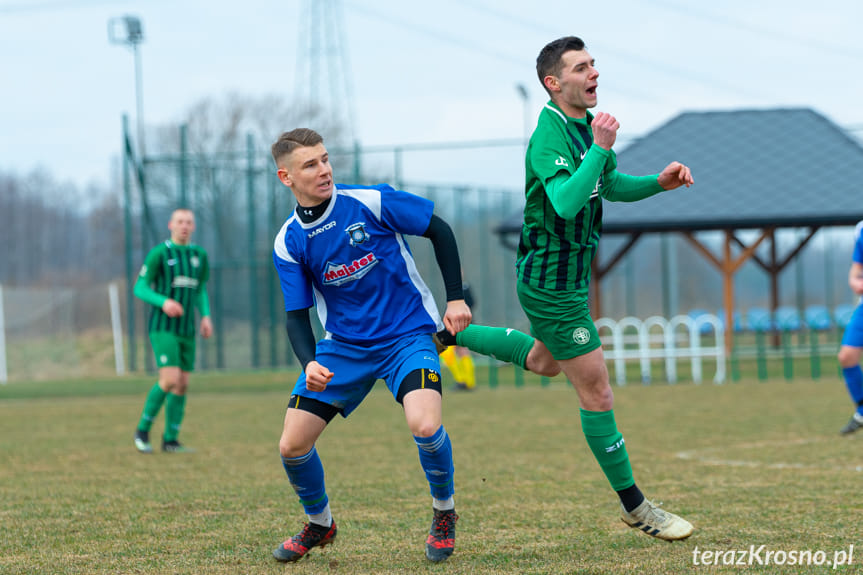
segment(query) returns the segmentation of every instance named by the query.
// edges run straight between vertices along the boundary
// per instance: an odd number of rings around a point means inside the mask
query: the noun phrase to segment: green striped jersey
[[[566,291],[587,289],[591,273],[591,264],[596,252],[601,233],[602,213],[602,199],[600,195],[603,177],[590,184],[595,186],[587,202],[575,218],[565,219],[557,214],[546,193],[545,184],[562,171],[571,176],[576,171],[593,141],[592,132],[589,123],[593,116],[588,112],[586,119],[567,118],[554,103],[549,102],[540,113],[537,126],[530,139],[526,156],[526,200],[523,225],[518,250],[516,267],[519,280],[532,286],[544,289]],[[606,175],[616,168],[616,158],[613,151],[603,171]]]
[[[153,306],[149,322],[149,332],[167,332],[186,337],[194,337],[196,331],[195,310],[198,306],[201,294],[206,288],[209,272],[208,256],[203,248],[194,244],[182,245],[175,244],[169,239],[158,245],[149,252],[141,269],[135,288],[136,295]],[[173,319],[162,311],[161,306],[167,299],[174,299],[183,306],[184,314]]]

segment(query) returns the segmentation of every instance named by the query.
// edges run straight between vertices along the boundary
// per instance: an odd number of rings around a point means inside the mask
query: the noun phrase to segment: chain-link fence
[[[152,367],[145,342],[146,310],[127,293],[147,250],[167,236],[166,225],[172,210],[183,205],[196,213],[196,230],[192,241],[208,250],[212,273],[208,286],[215,329],[214,338],[199,343],[199,369],[250,369],[290,366],[294,359],[284,328],[285,315],[281,292],[272,262],[273,237],[296,205],[291,191],[278,181],[268,151],[249,138],[246,151],[218,156],[196,156],[181,148],[178,153],[147,158],[139,164],[128,145],[126,158],[127,282],[124,316],[130,370]],[[522,206],[518,186],[511,189],[405,183],[404,166],[411,155],[435,153],[429,149],[391,149],[393,161],[383,169],[380,149],[330,148],[330,153],[337,181],[348,183],[379,183],[385,176],[392,185],[435,201],[436,213],[451,225],[458,241],[465,280],[474,287],[476,322],[527,328],[515,296],[514,252],[497,240],[494,228]],[[420,271],[441,306],[445,305],[443,284],[430,242],[423,238],[408,238]],[[476,151],[505,150],[516,159],[523,153],[521,141],[476,144]],[[364,163],[374,175],[362,175]]]
[[[123,364],[128,371],[140,372],[154,368],[146,331],[148,307],[130,293],[146,252],[168,236],[167,224],[171,212],[180,205],[195,210],[197,226],[193,241],[209,251],[212,275],[208,286],[215,329],[215,336],[198,344],[198,369],[264,369],[297,366],[285,332],[282,296],[271,258],[274,235],[296,205],[292,193],[277,180],[267,143],[247,139],[246,148],[223,154],[195,155],[188,150],[181,136],[177,150],[138,159],[127,135],[119,213],[98,213],[98,219],[115,227],[104,243],[104,258],[89,263],[99,269],[90,286],[79,278],[75,286],[34,288],[5,286],[6,331],[9,380],[107,376],[115,373],[115,353],[106,277],[118,285]],[[515,294],[515,247],[502,242],[496,231],[499,225],[519,213],[523,205],[523,141],[509,140],[456,145],[383,147],[333,146],[329,148],[337,182],[357,184],[387,183],[435,201],[436,213],[450,223],[458,240],[464,277],[475,295],[474,316],[476,323],[528,329]],[[701,307],[715,313],[722,304],[720,284],[714,270],[686,245],[669,235],[644,240],[602,281],[604,317],[672,315]],[[850,259],[850,242],[833,243],[826,234],[798,257],[800,265],[783,277],[785,302],[802,309],[813,304],[839,304],[849,299],[844,279]],[[420,271],[442,309],[445,303],[442,281],[429,240],[411,237],[409,241]],[[738,275],[738,301],[741,310],[766,303],[764,274],[745,266]],[[464,166],[465,180],[509,181],[512,185],[430,184],[435,167],[451,160],[454,152]],[[677,309],[666,309],[668,285],[678,292]],[[603,238],[603,253],[613,254],[620,237]],[[823,278],[826,286],[803,285],[812,278]],[[513,175],[488,175],[499,167]],[[677,259],[675,266],[666,266],[669,253]]]

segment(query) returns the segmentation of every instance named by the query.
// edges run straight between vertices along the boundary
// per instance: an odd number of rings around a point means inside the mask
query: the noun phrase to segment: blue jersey
[[[301,221],[294,212],[284,224],[274,242],[274,261],[283,293],[286,312],[316,306],[321,323],[326,331],[326,337],[351,342],[380,342],[412,334],[433,333],[443,328],[433,296],[421,277],[403,234],[422,235],[427,229],[433,214],[434,202],[406,192],[398,191],[385,184],[367,187],[336,185],[329,205],[321,218],[308,224]]]

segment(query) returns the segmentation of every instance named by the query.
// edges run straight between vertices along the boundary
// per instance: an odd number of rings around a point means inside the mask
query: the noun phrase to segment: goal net
[[[112,299],[115,311],[119,309],[116,286],[102,285],[76,288],[64,287],[35,287],[21,288],[0,286],[0,382],[44,380],[110,376],[122,371],[122,348],[116,348],[112,329]],[[114,322],[120,321],[117,313]],[[115,323],[113,328],[118,329],[119,323]]]

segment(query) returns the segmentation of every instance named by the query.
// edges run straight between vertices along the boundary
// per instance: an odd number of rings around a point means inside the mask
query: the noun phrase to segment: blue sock
[[[859,364],[854,366],[846,368],[842,370],[848,392],[857,406],[857,413],[863,416],[863,372]]]
[[[454,470],[451,441],[442,425],[433,435],[427,438],[413,437],[418,447],[420,462],[428,480],[431,494],[435,499],[446,500],[454,494],[454,485],[453,480]]]
[[[282,462],[291,484],[297,494],[302,505],[307,515],[312,515],[320,513],[327,507],[328,499],[326,492],[323,465],[314,446],[307,454],[294,458],[281,457]]]

